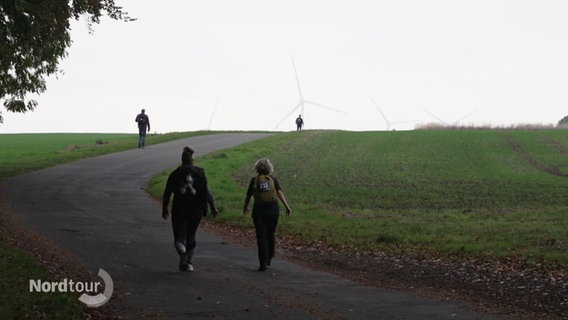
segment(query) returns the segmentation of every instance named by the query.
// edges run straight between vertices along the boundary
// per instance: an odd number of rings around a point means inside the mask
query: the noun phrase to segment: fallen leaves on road
[[[473,258],[428,257],[416,252],[393,254],[358,250],[344,246],[330,247],[323,241],[300,242],[290,237],[277,237],[277,251],[284,257],[315,269],[331,272],[358,282],[364,285],[409,291],[466,304],[477,310],[497,314],[509,314],[521,319],[566,319],[568,315],[568,278],[563,270],[544,270],[538,266],[530,267],[520,259],[508,258],[501,261],[479,261]],[[207,222],[204,227],[216,232],[230,241],[252,247],[256,245],[254,228],[242,230],[219,223]]]

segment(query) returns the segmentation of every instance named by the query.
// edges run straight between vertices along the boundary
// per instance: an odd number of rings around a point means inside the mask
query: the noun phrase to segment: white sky
[[[459,123],[467,125],[555,124],[568,113],[568,0],[484,0],[408,0],[404,1],[358,0],[215,0],[201,1],[179,0],[144,1],[140,0],[116,0],[138,21],[127,23],[105,19],[89,34],[84,20],[74,23],[72,35],[74,42],[61,66],[65,73],[48,81],[48,91],[36,99],[40,104],[36,111],[25,114],[13,114],[2,110],[6,121],[0,127],[0,133],[37,132],[136,132],[135,116],[143,106],[150,117],[153,132],[189,131],[209,128],[213,130],[272,130],[298,104],[299,98],[292,63],[293,56],[305,99],[343,110],[344,114],[309,105],[305,106],[305,129],[384,130],[387,125],[369,99],[370,94],[391,122],[412,120],[416,122],[392,125],[397,129],[412,129],[417,124],[439,122],[432,115],[451,123],[475,111]],[[294,119],[299,113],[298,109],[277,130],[295,130]]]

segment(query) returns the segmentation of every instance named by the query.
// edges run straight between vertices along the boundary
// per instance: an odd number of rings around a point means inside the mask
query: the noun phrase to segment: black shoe
[[[258,270],[259,271],[263,272],[264,271],[268,270],[267,269],[266,265],[261,265]]]

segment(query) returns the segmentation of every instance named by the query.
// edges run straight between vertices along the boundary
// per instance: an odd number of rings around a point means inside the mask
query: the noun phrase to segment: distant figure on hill
[[[139,113],[136,117],[134,121],[138,123],[139,135],[138,148],[144,148],[145,144],[145,140],[146,134],[150,129],[150,123],[149,118],[145,113],[145,109],[142,109],[140,115]]]
[[[304,122],[301,115],[299,115],[298,118],[296,118],[295,122],[297,126],[297,131],[303,130],[302,129],[302,128],[304,124]]]
[[[272,176],[273,166],[268,158],[261,158],[255,163],[254,168],[257,171],[258,175],[252,178],[247,191],[243,210],[243,214],[247,214],[249,211],[248,207],[252,196],[254,200],[252,215],[255,228],[258,250],[258,257],[260,264],[259,271],[266,271],[272,260],[275,254],[275,231],[278,223],[279,215],[279,207],[278,198],[284,204],[287,216],[291,216],[291,210],[279,184],[277,179]]]

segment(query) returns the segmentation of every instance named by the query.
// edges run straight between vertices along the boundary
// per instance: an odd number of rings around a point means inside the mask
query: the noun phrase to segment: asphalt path
[[[197,238],[198,243],[194,259],[195,273],[177,271],[178,257],[174,248],[170,221],[163,221],[159,204],[143,190],[154,174],[179,164],[182,146],[189,145],[195,147],[197,156],[215,150],[227,148],[266,136],[261,134],[217,134],[190,138],[92,158],[29,173],[4,180],[5,193],[12,210],[21,216],[24,225],[37,231],[64,249],[76,254],[94,274],[101,267],[111,276],[115,287],[129,303],[151,314],[157,313],[168,319],[437,319],[498,319],[439,299],[422,298],[407,293],[363,286],[328,273],[312,270],[276,257],[267,273],[256,271],[258,263],[255,250],[226,242],[219,236],[199,230]],[[124,309],[123,319],[140,317],[129,313],[129,309]],[[205,169],[208,176],[216,174]]]

